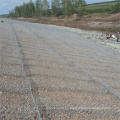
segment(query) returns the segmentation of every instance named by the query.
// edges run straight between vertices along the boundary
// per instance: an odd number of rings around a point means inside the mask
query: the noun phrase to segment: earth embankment
[[[87,120],[89,119],[94,120],[98,119],[103,120],[120,120],[120,68],[120,53],[118,49],[113,49],[97,42],[88,37],[85,37],[85,35],[81,34],[83,31],[76,29],[66,28],[47,25],[30,23],[10,20],[4,18],[4,23],[0,23],[0,90],[0,118],[3,120],[58,120]]]

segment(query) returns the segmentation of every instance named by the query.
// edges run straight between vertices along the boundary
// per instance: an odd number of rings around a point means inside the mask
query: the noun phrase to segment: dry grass
[[[17,18],[17,20],[29,22],[45,24],[49,24],[61,26],[65,26],[74,28],[78,28],[86,30],[94,30],[108,32],[120,31],[120,13],[116,14],[110,14],[105,13],[101,14],[96,14],[84,15],[83,17],[79,17],[74,14],[74,15],[67,18],[62,16],[58,17],[48,17],[32,18]]]

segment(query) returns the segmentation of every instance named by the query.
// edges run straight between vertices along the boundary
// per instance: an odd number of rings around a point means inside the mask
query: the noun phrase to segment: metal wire
[[[98,44],[93,43],[86,40],[80,40],[84,38],[74,33],[67,32],[67,30],[59,29],[55,29],[57,34],[52,34],[53,27],[47,27],[43,25],[39,26],[35,24],[34,25],[27,23],[21,23],[13,21],[6,20],[3,28],[3,24],[0,24],[0,28],[3,30],[0,33],[0,120],[66,120],[120,120],[120,96],[119,92],[120,90],[119,57],[118,59],[119,53],[113,50],[109,49],[103,47]],[[48,36],[45,34],[50,34],[51,32],[52,36]],[[90,47],[91,44],[94,47]],[[43,27],[41,31],[39,30]],[[60,36],[58,38],[58,33]]]

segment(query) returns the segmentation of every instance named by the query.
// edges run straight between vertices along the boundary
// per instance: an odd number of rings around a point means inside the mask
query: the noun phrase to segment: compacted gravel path
[[[85,38],[84,35],[78,33],[61,27],[57,27],[46,25],[37,24],[21,22],[10,20],[4,19],[4,23],[0,23],[0,120],[120,120],[120,53],[118,49],[113,49],[93,40],[88,37]]]

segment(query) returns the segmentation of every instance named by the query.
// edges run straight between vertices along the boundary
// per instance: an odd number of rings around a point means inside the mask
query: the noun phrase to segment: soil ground
[[[120,32],[120,13],[114,14],[101,13],[97,14],[93,14],[85,15],[81,17],[79,17],[75,14],[71,16],[66,18],[66,17],[61,16],[57,17],[48,17],[30,18],[26,18],[20,17],[14,20],[16,20],[28,22],[44,24],[55,25],[65,27],[64,29],[71,30],[69,31],[75,32],[83,36],[88,39],[91,39],[95,41],[99,42],[108,46],[116,49],[116,48],[120,50],[120,42],[117,43],[116,41],[118,40],[114,39],[106,39],[106,33],[113,34],[115,35],[115,32],[118,31]],[[103,35],[102,37],[101,35],[101,31]],[[71,29],[68,28],[70,27]],[[77,28],[79,29],[76,29]]]
[[[17,20],[24,21],[32,22],[35,23],[50,24],[54,25],[70,27],[74,28],[78,28],[86,30],[94,30],[106,32],[111,32],[120,31],[120,13],[114,14],[110,14],[105,13],[101,14],[93,14],[85,15],[81,17],[79,17],[75,14],[67,18],[62,16],[58,17],[48,17],[32,18],[26,18],[20,17],[22,18],[17,18]]]

